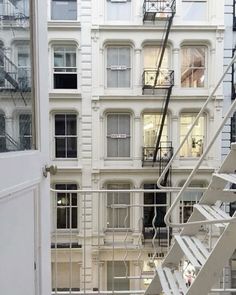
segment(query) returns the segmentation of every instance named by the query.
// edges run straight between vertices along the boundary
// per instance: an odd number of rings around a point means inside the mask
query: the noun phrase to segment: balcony
[[[145,69],[142,76],[142,85],[143,93],[144,93],[146,89],[148,93],[148,90],[167,89],[174,86],[174,71],[172,70],[164,69],[160,69],[159,74],[157,79],[156,80],[157,70],[147,70]]]
[[[24,27],[29,26],[28,4],[22,4],[22,7],[17,7],[15,1],[5,1],[7,2],[0,3],[0,20],[2,21],[0,26],[11,26]]]
[[[174,0],[144,0],[143,7],[143,21],[149,21],[162,20],[166,20],[173,17],[175,13],[176,7],[176,1]]]

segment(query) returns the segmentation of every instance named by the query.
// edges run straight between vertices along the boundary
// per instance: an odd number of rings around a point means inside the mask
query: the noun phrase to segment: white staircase
[[[218,172],[213,174],[211,182],[198,204],[194,206],[194,210],[187,223],[183,227],[181,233],[175,236],[175,240],[169,252],[163,262],[161,266],[156,269],[156,274],[145,293],[147,295],[155,294],[178,295],[206,295],[210,292],[212,287],[217,283],[224,267],[236,248],[236,218],[228,216],[220,207],[221,201],[226,202],[236,201],[236,193],[230,189],[231,184],[236,184],[236,144],[232,144],[230,153],[227,156]],[[210,250],[200,241],[202,224],[211,223],[213,227],[218,228],[218,237],[216,236],[216,241]],[[196,277],[190,286],[186,286],[183,274],[179,271],[180,267],[180,263],[184,258],[188,260],[196,270]]]

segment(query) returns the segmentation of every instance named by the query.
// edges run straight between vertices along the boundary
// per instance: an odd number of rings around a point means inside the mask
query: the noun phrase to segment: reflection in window
[[[128,192],[108,192],[107,195],[107,227],[110,228],[129,228],[130,226],[130,193]],[[130,185],[128,184],[108,184],[107,189],[115,190],[118,189],[130,189]]]
[[[51,19],[54,20],[76,20],[77,18],[77,1],[75,0],[52,0],[51,5]]]
[[[207,2],[203,0],[199,1],[189,0],[183,0],[182,2],[183,20],[190,21],[203,21],[207,19]]]
[[[55,154],[56,158],[76,158],[77,156],[77,122],[76,115],[72,114],[58,114],[56,115],[55,116]]]
[[[77,193],[67,193],[57,192],[56,195],[56,219],[57,229],[75,229],[79,226],[77,224],[78,216],[78,208]],[[75,184],[56,184],[55,187],[56,190],[77,190],[77,185]]]
[[[129,20],[131,16],[131,0],[119,0],[121,1],[113,0],[107,0],[107,19],[110,20],[116,20],[118,21]]]
[[[55,46],[54,49],[54,89],[76,89],[77,87],[77,77],[76,56],[76,47],[74,46]]]
[[[198,121],[196,125],[194,127],[191,133],[188,137],[180,151],[180,157],[199,157],[202,155],[204,142],[205,126],[205,117],[201,116]],[[187,114],[182,113],[180,119],[180,141],[181,143],[190,128],[195,119],[197,115],[198,114],[193,114],[185,113]]]
[[[184,87],[190,87],[194,88],[199,87],[205,87],[206,85],[206,47],[204,46],[184,46],[181,50],[181,86]]]
[[[0,152],[6,152],[6,143],[5,128],[5,118],[3,114],[0,114]]]
[[[119,87],[117,88],[126,87],[130,87],[130,83],[131,77],[130,79],[131,69],[131,58],[130,56],[131,52],[130,47],[123,46],[117,47],[113,47],[111,46],[107,48],[107,87]]]
[[[20,144],[22,149],[25,150],[31,149],[32,143],[32,116],[29,114],[21,114],[19,117],[19,128],[20,140]]]
[[[30,87],[31,87],[30,71],[31,67],[30,62],[30,55],[29,46],[18,46],[18,79],[20,86],[22,90],[26,90]]]
[[[128,114],[108,114],[107,117],[107,156],[110,157],[130,157],[130,141],[131,137],[130,132],[130,115]]]

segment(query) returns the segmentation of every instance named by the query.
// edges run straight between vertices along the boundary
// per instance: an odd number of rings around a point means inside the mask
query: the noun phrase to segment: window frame
[[[106,21],[109,22],[130,22],[132,19],[133,7],[133,0],[105,0],[106,4],[106,14],[105,12],[106,17]],[[109,3],[117,5],[120,3],[121,4],[126,4],[130,3],[130,5],[129,9],[130,9],[129,13],[129,17],[124,19],[120,19],[118,16],[114,19],[109,18],[110,13],[109,10],[109,6],[108,2]],[[123,7],[119,9],[123,10],[125,8]],[[120,11],[119,12],[120,14]]]
[[[3,149],[2,152],[0,148],[0,153],[8,151],[7,150],[7,144],[6,137],[4,133],[6,132],[6,121],[5,114],[2,112],[0,112],[0,123],[2,119],[3,121],[3,129],[0,128],[0,143],[1,141],[3,145]],[[0,146],[1,148],[1,144]],[[4,132],[1,132],[2,131]]]
[[[133,139],[132,132],[133,128],[132,123],[132,114],[128,112],[108,112],[106,115],[106,124],[105,133],[105,137],[106,145],[105,143],[106,149],[106,159],[111,160],[128,160],[132,158],[132,137]],[[130,121],[129,127],[130,127],[129,133],[131,133],[126,137],[129,138],[129,154],[126,158],[126,156],[108,156],[108,120],[108,116],[110,115],[129,115]],[[127,138],[117,137],[118,140],[126,139]],[[115,137],[114,139],[116,139]]]
[[[199,121],[202,117],[203,121],[203,135],[196,135],[194,136],[202,137],[202,139],[201,138],[197,141],[201,140],[203,141],[199,143],[197,142],[193,143],[193,140],[191,145],[196,144],[200,146],[198,147],[202,149],[200,154],[197,156],[189,155],[191,156],[181,156],[182,149],[183,149],[186,144],[188,144],[187,141],[187,139],[179,152],[179,158],[182,159],[186,160],[187,159],[199,159],[201,156],[207,144],[207,115],[208,114],[204,113],[200,116]],[[184,111],[180,113],[179,118],[179,134],[180,142],[182,142],[183,138],[187,135],[182,135],[181,130],[181,119],[183,116],[184,115],[192,118],[192,122],[194,121],[197,116],[198,112],[192,111]],[[192,132],[193,132],[196,125],[195,125],[192,131],[188,136],[193,138]],[[194,148],[193,145],[192,148]],[[192,150],[191,153],[193,153]],[[194,114],[194,118],[193,116]],[[200,145],[201,143],[201,147]]]
[[[116,202],[109,204],[108,204],[110,196],[107,194],[111,194],[111,197],[114,201],[114,197],[116,197],[116,193],[118,199],[122,198],[122,192],[110,192],[112,193],[107,192],[106,195],[105,205],[106,207],[106,228],[109,232],[110,230],[121,231],[130,230],[132,227],[131,223],[132,221],[132,194],[130,193],[126,193],[126,192],[123,194],[129,194],[128,199],[129,197],[129,202],[125,203],[126,204],[120,203],[116,203]],[[112,222],[116,223],[116,221],[111,220],[111,226],[108,226],[109,222],[109,206],[112,206],[113,204],[118,205],[127,205],[130,207],[126,208],[125,208],[127,213],[128,210],[128,221],[127,219],[128,226],[126,227],[119,223],[119,218],[121,213],[123,212],[119,212],[124,208],[110,208],[115,217],[116,215],[118,219],[117,225],[118,223],[118,226],[113,226]],[[111,189],[112,190],[120,190],[124,189],[126,190],[131,189],[131,184],[126,182],[116,182],[118,183],[113,182],[109,182],[106,186],[107,190]],[[114,210],[118,212],[114,214]]]
[[[58,22],[56,21],[63,22],[70,22],[77,21],[78,19],[78,1],[76,0],[50,0],[50,21],[54,21]],[[73,19],[57,19],[53,18],[53,6],[52,2],[76,2],[76,17]]]
[[[53,205],[54,203],[53,210],[54,214],[53,215],[54,224],[54,228],[56,232],[66,232],[70,231],[74,232],[78,232],[80,228],[80,223],[79,216],[80,218],[79,210],[80,206],[79,197],[78,193],[65,193],[55,192],[55,194],[53,194]],[[70,215],[69,219],[70,219],[69,223],[69,227],[61,228],[58,227],[58,208],[59,210],[61,206],[61,208],[61,209],[65,208],[66,210],[69,209],[69,215]],[[57,204],[58,194],[65,194],[67,198],[69,194],[70,205],[58,206]],[[58,186],[64,186],[66,187],[62,190],[68,190],[69,192],[68,186],[75,186],[77,191],[80,188],[76,182],[70,183],[63,183],[59,182],[54,184],[54,186],[55,190],[60,190],[60,188],[58,189]],[[71,217],[73,214],[72,208],[76,209],[76,220],[77,222],[76,227],[70,226],[70,223],[72,226],[72,219]],[[76,205],[72,206],[72,194],[76,194],[76,201],[77,199]],[[67,220],[65,222],[67,225]],[[70,190],[74,190],[74,187],[73,189]],[[67,214],[66,217],[67,219]]]
[[[67,43],[66,45],[62,43],[54,43],[52,46],[52,61],[51,65],[52,73],[52,87],[53,91],[73,91],[78,90],[78,47],[76,44],[72,43]],[[67,48],[71,48],[74,47],[74,51],[70,51],[69,53],[74,53],[75,55],[75,66],[70,67],[63,64],[63,66],[57,67],[55,67],[55,48],[58,47],[64,48],[63,49],[63,58],[64,62],[66,60],[65,56],[67,52],[66,51]],[[59,74],[66,75],[76,75],[75,84],[76,82],[76,87],[72,88],[60,87],[55,87],[55,75],[61,75]],[[55,68],[60,69],[65,69],[65,71],[55,71]],[[66,71],[66,69],[71,69],[73,70],[74,68],[74,71]],[[59,49],[58,52],[60,52]]]
[[[78,114],[74,112],[55,112],[53,115],[53,158],[56,160],[61,160],[65,161],[78,159],[78,153],[79,155],[78,146]],[[72,115],[75,116],[75,120],[76,120],[75,124],[76,128],[76,135],[66,135],[68,134],[62,135],[56,135],[56,116],[59,115],[64,115],[65,117],[64,126],[65,124],[65,134],[66,132],[66,124],[67,126],[66,118],[68,115]],[[57,136],[59,138],[65,138],[65,157],[56,157],[56,140]],[[67,138],[76,138],[76,157],[68,157],[67,155],[67,151],[68,151],[66,147],[67,145]]]
[[[180,87],[184,89],[189,89],[193,90],[206,89],[208,86],[208,72],[209,68],[208,59],[208,55],[209,49],[208,51],[208,46],[204,44],[183,44],[180,49]],[[203,48],[204,48],[205,58],[205,62],[204,67],[193,67],[193,66],[186,68],[183,65],[183,60],[184,62],[183,56],[183,52],[182,50],[186,48],[190,49],[191,48],[195,49],[200,47]],[[184,67],[185,69],[197,69],[204,70],[204,77],[203,86],[195,86],[197,87],[191,86],[183,86],[182,83],[182,74]],[[190,54],[190,56],[191,58],[192,54]],[[193,81],[190,82],[193,83]]]
[[[106,82],[105,84],[107,89],[110,90],[115,90],[113,89],[122,90],[129,90],[131,89],[133,84],[132,82],[133,58],[133,53],[132,46],[129,44],[109,44],[106,46],[105,55],[105,64],[106,72],[105,76]],[[108,67],[108,52],[109,48],[117,48],[115,49],[124,48],[129,48],[129,53],[130,65],[124,69],[125,66],[119,65],[115,65]],[[108,86],[108,78],[109,74],[108,73],[109,69],[112,71],[117,71],[119,75],[119,71],[124,71],[128,70],[129,72],[129,86],[125,87],[126,86],[119,87],[118,85],[116,86]]]

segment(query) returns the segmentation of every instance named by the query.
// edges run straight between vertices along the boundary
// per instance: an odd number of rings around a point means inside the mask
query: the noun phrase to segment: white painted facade
[[[159,171],[157,167],[147,166],[142,167],[142,152],[144,132],[144,114],[161,113],[164,98],[163,92],[156,95],[142,94],[142,76],[144,65],[144,46],[160,45],[163,35],[163,26],[157,23],[143,24],[142,1],[137,0],[115,3],[122,6],[115,11],[110,7],[116,2],[108,1],[82,1],[77,1],[77,19],[64,21],[51,19],[52,2],[48,1],[49,88],[50,128],[50,149],[51,163],[58,165],[58,173],[50,179],[52,188],[57,184],[77,184],[78,189],[105,189],[110,184],[130,184],[130,188],[143,188],[145,183],[156,183]],[[168,110],[167,127],[168,140],[172,141],[175,150],[180,142],[180,121],[182,113],[197,113],[219,79],[223,72],[224,42],[224,1],[209,0],[200,2],[206,7],[199,20],[187,20],[186,1],[176,0],[176,12],[168,41],[170,69],[174,70],[174,85]],[[57,243],[73,242],[83,246],[72,250],[72,255],[69,249],[52,250],[52,262],[67,262],[71,259],[75,264],[79,263],[79,270],[74,272],[79,280],[73,287],[81,290],[108,290],[107,271],[111,260],[123,261],[125,253],[125,245],[116,244],[117,248],[112,259],[113,234],[107,228],[107,215],[106,200],[103,195],[98,203],[96,194],[88,194],[84,203],[83,195],[79,194],[77,229],[56,231]],[[181,86],[181,50],[185,46],[205,46],[206,56],[205,87],[187,88]],[[69,46],[76,47],[77,89],[53,89],[53,63],[55,46]],[[109,114],[130,114],[130,157],[109,157],[107,143],[108,118]],[[77,157],[60,159],[55,156],[55,118],[57,114],[76,114],[77,134]],[[109,48],[113,46],[129,47],[130,51],[130,87],[109,87],[108,82],[107,58]],[[130,275],[140,275],[140,268],[136,261],[140,251],[136,249],[140,232],[139,221],[143,216],[143,209],[132,209],[130,227],[128,238],[128,259],[130,263]],[[204,143],[206,146],[222,115],[224,94],[223,87],[219,87],[204,116]],[[219,138],[201,168],[196,180],[197,185],[206,186],[214,169],[218,168],[221,160],[221,147]],[[171,186],[180,186],[187,177],[198,159],[197,155],[193,157],[178,157],[172,167]],[[143,259],[146,264],[149,260],[148,254],[154,253],[150,240],[143,243]],[[53,243],[55,243],[56,214],[54,193],[52,195],[52,223]],[[145,288],[143,280],[130,280],[130,290]],[[132,199],[132,204],[143,204],[143,193],[139,193]],[[116,231],[115,239],[124,240],[126,231]],[[172,218],[178,221],[180,212],[176,211]],[[159,250],[160,256],[167,251],[162,246]],[[58,282],[63,276],[63,271],[58,272]],[[98,237],[97,227],[98,219],[101,224]],[[176,196],[172,193],[171,200]],[[62,285],[57,287],[63,289]]]

